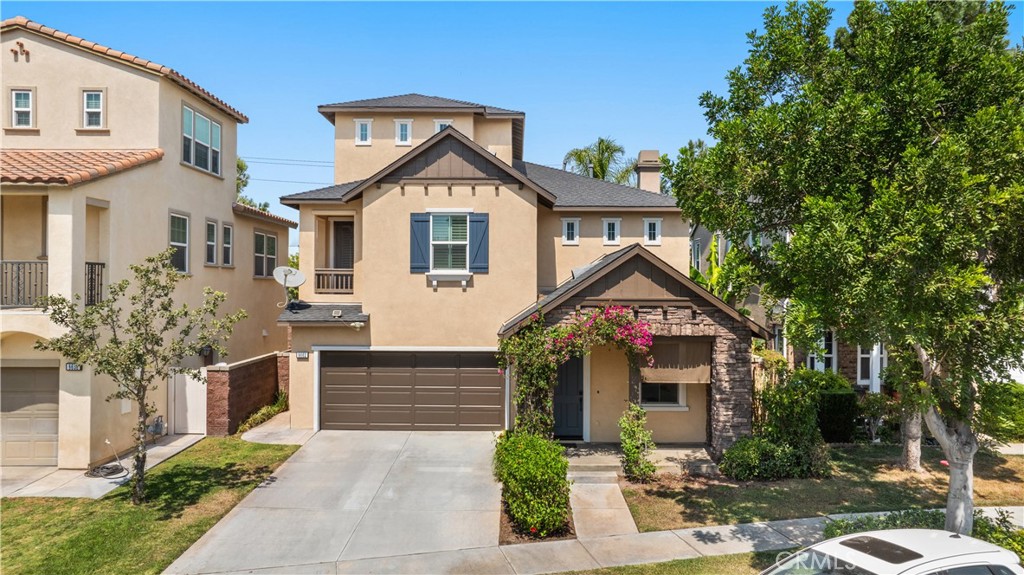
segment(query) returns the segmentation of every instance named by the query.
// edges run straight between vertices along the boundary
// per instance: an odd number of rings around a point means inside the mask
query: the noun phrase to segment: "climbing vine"
[[[571,358],[585,356],[595,346],[614,345],[625,352],[631,367],[638,367],[642,361],[649,365],[653,360],[650,354],[653,339],[649,323],[636,319],[630,309],[622,306],[610,306],[587,311],[577,311],[562,324],[551,326],[545,326],[542,312],[535,313],[520,331],[500,342],[498,354],[499,367],[503,370],[510,370],[515,379],[516,430],[551,437],[554,427],[553,402],[559,366]]]

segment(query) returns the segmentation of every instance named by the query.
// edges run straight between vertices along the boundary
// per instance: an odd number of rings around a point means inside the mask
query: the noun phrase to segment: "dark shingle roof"
[[[281,203],[295,207],[294,201],[315,201],[319,200],[330,201],[335,201],[340,200],[345,193],[362,183],[362,180],[359,180],[316,189],[289,195],[281,197]]]
[[[279,317],[277,322],[288,323],[351,323],[358,322],[367,323],[370,315],[363,313],[361,304],[313,304],[302,302],[293,302],[289,308],[284,309]],[[335,311],[339,311],[339,315],[335,316]]]
[[[524,115],[523,112],[458,100],[412,93],[401,95],[344,102],[321,105],[320,109],[366,109],[370,108],[389,109],[440,108],[446,109],[470,111],[476,111],[485,115]]]
[[[522,161],[515,161],[513,166],[537,184],[554,194],[557,198],[555,208],[590,207],[629,207],[672,208],[676,207],[675,199],[667,195],[645,191],[632,187],[595,179],[570,172]]]

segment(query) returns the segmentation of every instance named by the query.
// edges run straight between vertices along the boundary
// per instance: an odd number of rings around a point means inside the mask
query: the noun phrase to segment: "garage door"
[[[457,430],[494,430],[504,428],[504,376],[498,372],[494,353],[321,352],[321,393],[320,408],[322,429]]]
[[[22,465],[45,466],[57,465],[58,411],[58,399],[59,381],[58,370],[53,368],[1,368],[0,373],[0,427],[2,431],[0,461],[4,465]]]

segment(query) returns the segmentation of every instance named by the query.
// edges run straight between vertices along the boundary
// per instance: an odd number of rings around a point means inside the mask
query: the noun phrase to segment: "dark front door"
[[[558,380],[554,398],[554,432],[556,437],[565,438],[583,438],[583,360],[579,358],[573,358],[559,367]]]
[[[354,224],[350,221],[335,221],[334,224],[333,268],[338,269],[352,269],[354,265]]]

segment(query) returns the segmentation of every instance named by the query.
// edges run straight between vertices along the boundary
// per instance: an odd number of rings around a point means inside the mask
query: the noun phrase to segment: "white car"
[[[1012,552],[990,543],[940,530],[914,529],[894,529],[859,533],[837,537],[806,548],[782,560],[761,575],[1024,575],[1018,556]]]

